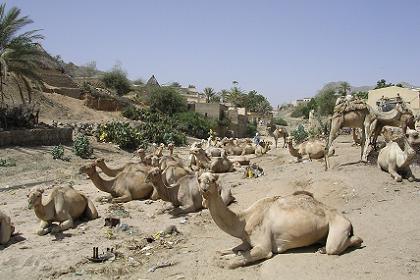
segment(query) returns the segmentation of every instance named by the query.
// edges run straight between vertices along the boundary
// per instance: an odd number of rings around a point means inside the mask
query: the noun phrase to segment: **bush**
[[[278,118],[274,118],[274,124],[282,126],[286,126],[288,125],[287,121],[280,117],[276,117]]]
[[[107,88],[114,89],[118,95],[123,95],[129,92],[130,90],[130,82],[125,74],[122,70],[116,69],[113,70],[105,73],[102,79],[102,80]]]
[[[85,159],[90,158],[90,157],[93,153],[93,149],[90,144],[90,142],[87,136],[80,134],[82,135],[77,136],[73,144],[73,152],[78,156]]]
[[[296,129],[291,132],[291,136],[293,137],[296,142],[297,143],[301,143],[305,141],[308,137],[309,136],[308,132],[307,132],[302,124],[300,124]]]
[[[247,136],[250,137],[254,137],[257,131],[257,126],[254,124],[248,123],[247,126]]]
[[[51,153],[53,157],[53,159],[63,159],[64,155],[64,149],[62,145],[57,145],[59,146],[54,146],[52,150],[51,149]]]
[[[15,160],[8,158],[6,159],[0,158],[0,167],[9,167],[16,166],[16,164]]]
[[[160,88],[155,88],[151,90],[150,96],[150,100],[149,102],[151,111],[158,111],[171,116],[176,113],[183,112],[187,111],[187,103],[185,99],[179,94],[177,90],[171,87],[158,87]]]
[[[206,118],[202,115],[195,112],[184,112],[176,114],[176,120],[178,124],[177,126],[179,130],[191,136],[199,138],[204,139],[208,137],[208,133],[210,129],[215,129],[216,123],[214,120]]]
[[[127,123],[117,122],[108,122],[108,123],[100,125],[97,130],[96,135],[98,140],[102,142],[108,142],[116,144],[122,149],[135,149],[140,145],[141,141],[138,131]]]

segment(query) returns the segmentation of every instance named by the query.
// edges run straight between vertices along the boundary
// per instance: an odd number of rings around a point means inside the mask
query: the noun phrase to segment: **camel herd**
[[[227,267],[234,268],[272,257],[275,253],[281,253],[292,248],[302,247],[317,243],[326,245],[319,251],[328,254],[341,254],[349,247],[362,245],[362,239],[354,235],[351,222],[337,211],[316,200],[311,193],[299,191],[285,197],[277,196],[260,199],[244,210],[236,213],[229,209],[228,205],[235,200],[229,188],[218,183],[218,173],[233,172],[250,163],[253,158],[266,154],[273,143],[265,140],[255,145],[250,139],[211,138],[191,144],[188,159],[174,154],[174,145],[153,145],[151,151],[140,149],[136,151],[136,157],[122,166],[113,168],[107,165],[104,159],[98,159],[91,163],[80,168],[80,173],[86,174],[97,189],[111,195],[111,203],[124,203],[132,200],[147,199],[166,201],[172,203],[174,215],[199,211],[204,208],[209,209],[211,216],[218,227],[225,232],[240,239],[242,243],[237,247],[219,252]],[[340,127],[361,128],[361,160],[367,159],[367,146],[376,144],[377,138],[382,131],[388,144],[379,151],[377,162],[380,168],[390,173],[396,181],[401,181],[403,176],[412,181],[414,177],[409,167],[416,155],[414,145],[420,144],[419,132],[413,130],[414,118],[409,110],[400,105],[389,113],[377,113],[361,100],[345,100],[336,104],[328,141],[313,139],[294,147],[292,139],[285,128],[277,128],[272,131],[276,148],[279,137],[282,138],[291,155],[301,161],[304,156],[308,156],[309,160],[325,158],[326,164],[334,152],[332,144]],[[92,201],[84,195],[70,186],[55,186],[46,198],[42,199],[43,190],[39,188],[32,189],[28,195],[28,205],[34,209],[35,214],[41,221],[37,234],[41,235],[63,231],[74,226],[74,221],[82,217],[90,220],[98,217],[98,213]],[[0,211],[0,244],[7,244],[15,229],[9,217]],[[98,173],[98,168],[112,179],[105,179]],[[401,129],[390,129],[389,126],[397,126]]]

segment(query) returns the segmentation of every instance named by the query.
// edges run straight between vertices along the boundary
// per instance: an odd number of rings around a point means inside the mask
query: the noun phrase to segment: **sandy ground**
[[[337,156],[332,158],[333,169],[325,173],[323,163],[319,161],[297,163],[293,162],[286,149],[278,148],[255,160],[265,171],[266,175],[257,179],[243,179],[241,171],[222,175],[220,181],[222,185],[231,186],[237,202],[229,207],[235,211],[245,208],[260,198],[275,195],[287,195],[296,190],[312,191],[317,199],[330,206],[341,210],[353,223],[355,234],[365,239],[362,248],[349,251],[340,256],[329,256],[316,253],[318,247],[314,246],[286,252],[270,259],[247,267],[234,270],[224,269],[218,266],[216,251],[238,245],[241,241],[226,234],[216,226],[207,210],[181,217],[175,217],[162,210],[169,205],[162,202],[134,201],[124,204],[119,208],[97,199],[107,195],[97,190],[86,176],[78,174],[78,167],[89,162],[72,156],[70,162],[52,160],[49,151],[51,147],[31,148],[13,148],[0,150],[0,158],[9,157],[16,159],[16,167],[0,168],[0,209],[10,215],[19,233],[8,246],[0,246],[0,279],[229,279],[420,279],[420,188],[418,182],[395,183],[389,175],[372,166],[357,163],[359,152],[359,148],[352,147],[348,137],[339,137],[337,143]],[[53,183],[60,184],[74,182],[74,187],[89,196],[94,202],[100,215],[99,219],[81,223],[75,228],[58,235],[36,236],[35,231],[39,223],[33,211],[28,209],[26,195],[32,186],[39,185],[47,188]],[[111,166],[120,166],[132,156],[107,144],[95,145],[95,156],[106,158]],[[90,262],[85,258],[91,255],[93,246],[98,246],[100,251],[113,247],[118,253],[116,260],[99,264]],[[121,221],[129,226],[129,230],[111,230],[104,226],[104,218],[111,213],[121,216]],[[168,225],[175,225],[181,234],[157,237],[155,242],[147,243],[145,238],[165,229]],[[150,271],[155,265],[171,262],[171,266]],[[185,157],[186,149],[177,149],[177,153]],[[413,168],[414,174],[420,178],[420,169]],[[72,154],[68,146],[66,155]]]

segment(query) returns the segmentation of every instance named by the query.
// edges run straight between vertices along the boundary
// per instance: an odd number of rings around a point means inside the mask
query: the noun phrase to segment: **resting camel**
[[[220,173],[231,172],[235,170],[234,166],[232,161],[228,159],[225,151],[223,150],[221,154],[221,157],[217,157],[213,158],[211,162],[209,167],[212,172],[216,173]]]
[[[326,149],[329,150],[337,136],[339,129],[344,127],[355,128],[360,128],[362,133],[361,146],[361,161],[367,162],[367,154],[369,142],[370,135],[370,125],[375,117],[375,115],[371,107],[361,100],[355,100],[351,101],[346,101],[342,103],[338,103],[334,109],[334,113],[331,120],[331,128],[329,137]],[[327,170],[330,166],[329,165],[328,155],[326,155],[326,166]]]
[[[0,245],[4,245],[8,243],[11,237],[15,230],[15,228],[12,222],[11,221],[10,217],[1,211],[0,212]]]
[[[403,176],[407,178],[410,182],[415,180],[414,176],[410,168],[410,164],[413,163],[416,158],[416,152],[413,148],[414,145],[419,145],[420,143],[419,133],[415,130],[408,128],[406,131],[406,137],[404,136],[400,138],[403,142],[402,145],[397,142],[402,142],[397,140],[388,142],[384,148],[380,150],[378,157],[377,163],[379,168],[387,172],[398,182],[402,181]]]
[[[208,208],[213,219],[219,228],[225,232],[242,240],[242,244],[234,248],[219,252],[229,268],[234,268],[247,265],[257,261],[271,258],[275,253],[282,253],[290,249],[307,246],[326,241],[326,247],[321,251],[331,255],[337,255],[342,253],[349,247],[358,247],[363,242],[361,238],[353,235],[353,228],[351,222],[336,210],[328,207],[315,199],[311,193],[300,191],[288,196],[283,197],[277,196],[260,199],[245,210],[236,213],[230,210],[223,202],[220,195],[220,187],[217,183],[218,175],[206,172],[199,177],[200,191],[203,197],[203,204]]]
[[[287,142],[289,150],[289,152],[292,156],[296,157],[298,161],[301,161],[304,155],[308,155],[309,159],[309,160],[316,159],[320,159],[324,158],[325,154],[325,143],[318,140],[310,140],[300,144],[296,150],[293,146],[293,141],[292,137],[288,137]],[[330,156],[334,151],[332,148],[331,151]]]
[[[415,129],[415,118],[411,110],[405,107],[405,105],[397,104],[395,108],[389,112],[385,112],[377,113],[377,116],[371,124],[370,130],[372,131],[371,140],[372,143],[375,147],[377,139],[381,132],[384,126],[388,126],[401,127],[404,134],[408,128]]]
[[[165,183],[161,172],[159,168],[152,168],[149,172],[146,178],[146,182],[151,182],[154,186],[161,199],[168,202],[171,202],[174,207],[179,207],[180,214],[195,212],[203,208],[202,197],[199,191],[199,186],[196,174],[183,176],[176,184],[169,185]],[[227,204],[231,203],[234,199],[232,196],[230,189],[221,190],[222,203]]]
[[[96,160],[95,161],[95,165],[101,169],[106,175],[111,177],[115,177],[119,174],[124,170],[128,172],[131,168],[143,170],[143,172],[147,172],[151,167],[141,162],[130,162],[120,167],[114,168],[110,168],[105,162],[104,158],[100,158]]]
[[[202,148],[192,148],[190,151],[189,167],[193,170],[206,169],[208,168],[211,160],[210,159]]]
[[[255,149],[255,154],[259,156],[266,154],[270,149],[270,142],[268,141],[261,141],[257,147]]]
[[[121,172],[113,179],[109,180],[105,180],[100,177],[96,170],[96,165],[93,163],[80,168],[80,173],[84,173],[87,174],[97,188],[102,191],[109,193],[113,197],[112,202],[117,203],[121,203],[139,199],[158,199],[157,195],[154,191],[153,185],[145,183],[144,180],[146,176],[144,169],[131,165],[128,169]]]
[[[97,210],[91,200],[70,186],[56,186],[42,203],[42,197],[43,189],[37,188],[32,189],[27,196],[28,198],[28,208],[34,208],[35,215],[41,220],[37,234],[40,235],[44,235],[50,232],[53,233],[57,233],[68,229],[74,227],[74,220],[84,217],[89,220],[96,219],[98,216]],[[58,222],[58,226],[51,223]]]

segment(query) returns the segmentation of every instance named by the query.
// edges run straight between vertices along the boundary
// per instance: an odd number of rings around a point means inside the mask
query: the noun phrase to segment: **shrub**
[[[155,88],[151,90],[150,96],[150,100],[149,102],[151,111],[158,111],[171,116],[176,113],[183,112],[187,111],[187,103],[184,97],[181,96],[177,90],[171,87],[158,87],[160,88]]]
[[[141,141],[139,136],[139,132],[135,128],[131,127],[128,123],[117,122],[113,122],[109,122],[105,124],[101,124],[98,128],[96,134],[98,140],[104,142],[110,142],[118,145],[122,149],[134,149],[138,147]]]
[[[255,136],[255,135],[257,131],[257,126],[254,124],[248,123],[247,126],[247,135],[248,137],[252,137]]]
[[[282,126],[286,126],[288,125],[287,121],[280,117],[278,117],[274,118],[274,124]]]
[[[5,159],[1,158],[0,159],[0,167],[9,167],[16,166],[16,164],[15,160],[8,158]]]
[[[88,137],[82,134],[78,136],[77,137],[73,144],[73,152],[78,156],[85,159],[89,158],[93,153],[93,149],[90,144]]]
[[[105,73],[102,79],[102,80],[107,88],[114,89],[118,95],[123,95],[129,92],[130,90],[130,82],[127,77],[123,70],[118,69],[114,69],[114,70]]]
[[[57,146],[52,147],[51,153],[53,157],[53,159],[63,159],[64,155],[64,149],[62,145],[61,144]]]
[[[206,118],[202,115],[195,112],[184,112],[176,115],[176,120],[178,124],[177,126],[179,130],[191,136],[203,139],[208,137],[208,133],[210,129],[215,129],[216,123],[214,120]]]
[[[291,136],[293,137],[296,142],[297,143],[301,143],[305,141],[308,137],[309,136],[308,132],[307,132],[302,124],[300,124],[296,129],[291,132]]]

